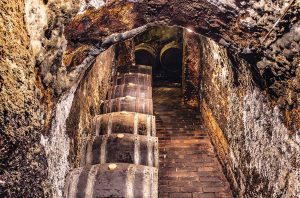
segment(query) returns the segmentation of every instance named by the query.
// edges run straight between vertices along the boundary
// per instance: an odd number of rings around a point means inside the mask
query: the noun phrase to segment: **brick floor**
[[[159,198],[227,198],[232,197],[229,185],[223,173],[211,143],[207,132],[200,122],[200,116],[197,110],[189,108],[182,103],[181,88],[167,88],[161,87],[159,88],[153,88],[154,110],[156,116],[157,128],[157,135],[159,139],[159,150],[160,154],[159,158],[160,162],[159,173]]]

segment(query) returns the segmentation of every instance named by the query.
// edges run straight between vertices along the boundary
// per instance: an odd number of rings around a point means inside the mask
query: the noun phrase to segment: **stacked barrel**
[[[81,151],[80,168],[73,170],[69,175],[65,189],[65,197],[71,198],[76,197],[143,197],[154,198],[158,196],[158,140],[156,136],[155,119],[153,115],[152,88],[152,67],[143,65],[123,65],[117,66],[113,75],[110,89],[106,100],[103,104],[103,114],[96,116],[93,121],[93,138],[84,140]]]

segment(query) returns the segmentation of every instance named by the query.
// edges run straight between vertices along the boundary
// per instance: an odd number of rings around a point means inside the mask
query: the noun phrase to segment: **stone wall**
[[[0,2],[0,95],[0,197],[15,197],[25,195],[29,197],[39,197],[43,196],[47,185],[46,179],[47,175],[47,163],[43,147],[39,144],[40,136],[44,131],[44,113],[51,104],[50,101],[47,105],[42,101],[47,101],[47,93],[42,93],[42,85],[39,79],[35,74],[35,61],[24,21],[25,10],[23,1],[14,1],[4,0]]]
[[[184,96],[184,102],[192,106],[196,107],[198,106],[200,86],[200,66],[199,68],[201,58],[200,49],[200,39],[199,35],[192,33],[191,33],[184,29],[183,34],[183,63],[182,84]]]
[[[79,10],[83,11],[86,7],[91,6],[99,7],[104,1],[84,1],[34,0],[8,1],[4,0],[0,2],[0,104],[0,197],[53,197],[53,186],[62,185],[64,181],[56,181],[52,180],[54,176],[53,167],[61,166],[59,159],[60,150],[53,150],[53,148],[60,148],[64,145],[66,150],[69,146],[64,144],[67,140],[61,131],[65,125],[64,120],[69,116],[68,105],[72,103],[73,96],[82,75],[89,66],[88,61],[73,64],[73,68],[67,71],[66,66],[61,62],[67,43],[63,36],[64,26]],[[64,174],[59,177],[64,178]]]
[[[278,107],[284,114],[284,123],[289,129],[290,136],[294,137],[299,129],[299,81],[300,77],[299,62],[299,2],[295,2],[268,38],[266,43],[261,41],[288,5],[287,0],[279,3],[270,0],[262,1],[239,1],[205,0],[197,2],[191,1],[141,1],[129,2],[93,0],[32,0],[12,1],[2,0],[0,4],[0,22],[1,26],[0,35],[0,132],[1,137],[0,144],[0,194],[6,196],[24,195],[35,197],[51,196],[51,186],[47,179],[55,178],[55,172],[48,173],[60,166],[56,160],[59,150],[51,150],[57,147],[61,148],[69,138],[60,129],[65,130],[66,125],[65,121],[69,115],[75,92],[82,76],[90,66],[90,62],[102,51],[112,44],[126,39],[140,33],[158,21],[165,25],[192,26],[196,32],[206,34],[229,48],[240,52],[248,57],[252,57],[258,53],[258,59],[263,61],[253,68],[259,69],[257,73],[270,80],[267,85],[271,94],[277,98]],[[84,19],[84,23],[74,23],[65,28],[66,24],[76,15]],[[92,7],[98,8],[107,2],[100,10],[90,9]],[[62,185],[63,181],[59,179],[57,186]],[[64,164],[64,171],[68,171],[68,166]],[[87,22],[86,18],[95,19]],[[68,42],[64,35],[68,37]],[[64,157],[69,156],[64,153]],[[85,12],[88,7],[89,11]]]
[[[234,55],[229,54],[225,48],[221,47],[209,39],[201,37],[200,49],[201,55],[200,66],[201,74],[200,78],[201,84],[201,109],[204,121],[210,132],[211,138],[214,144],[221,163],[237,197],[296,197],[300,194],[299,184],[300,152],[299,128],[290,131],[284,121],[284,114],[285,110],[276,105],[269,95],[256,84],[253,78],[254,72],[252,67],[243,60]],[[188,42],[197,46],[198,39]],[[196,39],[191,37],[185,37],[185,39]],[[199,56],[196,54],[194,58],[198,60]],[[191,44],[190,49],[196,48]],[[190,67],[195,67],[192,63]]]

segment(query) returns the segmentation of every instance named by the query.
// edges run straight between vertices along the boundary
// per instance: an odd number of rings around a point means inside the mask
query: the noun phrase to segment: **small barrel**
[[[152,75],[152,68],[151,66],[143,65],[127,65],[129,66],[117,67],[116,69],[116,73],[119,74],[132,73],[136,73],[143,74]]]
[[[125,134],[116,134],[97,136],[91,140],[87,140],[83,141],[83,145],[81,150],[80,161],[80,166],[85,166],[97,164],[110,163],[127,163],[139,165],[153,166],[158,167],[158,141],[157,137],[152,137],[139,135]]]
[[[152,87],[142,85],[132,84],[131,83],[129,84],[117,85],[113,86],[109,89],[108,98],[106,99],[114,99],[116,98],[129,96],[139,98],[152,99]]]
[[[147,86],[151,87],[152,85],[152,76],[147,74],[133,73],[125,73],[127,74],[122,74],[114,76],[112,79],[112,86],[116,85],[129,84],[135,84],[140,85]]]
[[[64,197],[67,198],[90,197],[90,198],[105,197],[125,197],[123,198],[140,197],[149,198],[158,197],[158,172],[157,168],[138,165],[130,164],[100,164],[96,165],[78,168],[73,170],[68,174],[65,186],[64,193]]]
[[[174,41],[168,44],[163,47],[160,53],[160,62],[164,69],[170,72],[177,73],[181,71],[182,63],[182,49],[178,44],[178,43]]]
[[[143,135],[156,137],[155,116],[151,115],[131,112],[114,112],[109,114],[97,115],[94,119],[92,125],[93,134],[96,136],[120,133],[126,133],[138,135]]]
[[[139,113],[148,114],[153,114],[153,103],[152,99],[146,99],[131,97],[122,97],[120,98],[112,99],[110,100],[106,100],[103,104],[103,113],[108,113],[126,111]]]
[[[157,52],[156,52],[155,48],[150,45],[145,43],[141,43],[135,47],[135,58],[136,64],[146,65],[151,66],[155,66],[156,64],[156,56]]]

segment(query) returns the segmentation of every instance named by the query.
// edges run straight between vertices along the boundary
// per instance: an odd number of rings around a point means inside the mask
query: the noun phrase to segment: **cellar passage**
[[[200,111],[195,103],[191,102],[191,98],[196,96],[195,87],[191,86],[190,71],[193,66],[188,60],[188,56],[183,57],[184,51],[187,55],[187,39],[192,33],[177,27],[167,27],[166,26],[153,28],[135,37],[135,59],[137,65],[144,64],[153,64],[153,108],[156,119],[156,127],[159,144],[159,177],[158,194],[160,198],[178,197],[232,197],[229,185],[223,173],[209,138],[208,132],[201,121]],[[195,50],[193,53],[197,54],[197,58],[199,52]]]
[[[135,54],[136,64],[149,65],[153,65],[153,82],[154,86],[159,86],[163,84],[168,84],[173,83],[181,85],[182,73],[182,53],[183,48],[182,44],[183,34],[183,29],[176,27],[158,26],[150,29],[134,38],[135,46]]]
[[[159,161],[151,150],[157,150],[155,133],[151,124],[155,123],[151,114],[152,86],[149,74],[145,74],[153,65],[155,113],[163,120],[171,112],[180,112],[172,121],[181,125],[183,115],[190,115],[191,119],[196,117],[185,112],[185,104],[201,111],[201,118],[209,130],[210,136],[234,195],[242,198],[265,197],[299,197],[300,191],[299,169],[300,153],[300,64],[300,0],[253,0],[245,1],[223,0],[121,1],[115,0],[0,0],[0,23],[2,28],[0,35],[0,137],[0,197],[62,197],[68,173],[75,173],[70,190],[73,195],[76,189],[90,198],[95,178],[113,185],[96,185],[99,193],[99,188],[120,187],[120,197],[132,197],[133,185],[117,185],[118,181],[141,184],[135,193],[141,192],[142,187],[148,197],[151,184],[157,186],[155,162]],[[158,49],[144,38],[137,42],[131,39],[136,36],[147,38],[142,32],[158,24],[185,27],[210,39],[195,35],[183,30],[178,39],[161,39],[164,43]],[[90,127],[102,119],[105,126],[99,134]],[[109,112],[131,107],[130,110],[145,111],[147,102],[148,112],[142,115],[137,112]],[[114,173],[104,162],[116,163],[127,161],[128,165],[110,166]],[[113,180],[110,174],[117,175],[123,171],[131,172]],[[96,172],[109,176],[107,181],[97,178]],[[75,185],[79,174],[77,167],[82,171],[79,188]],[[126,69],[117,74],[111,72],[124,65]],[[90,138],[96,138],[87,147],[83,144]],[[173,106],[159,105],[157,98]],[[178,61],[182,53],[182,67],[175,66]],[[112,77],[120,77],[120,81],[111,84]],[[143,104],[140,109],[135,109],[134,104]],[[166,160],[170,156],[169,151],[161,151],[166,153]],[[168,128],[161,126],[158,119],[157,128]],[[172,181],[168,181],[165,187],[171,186]],[[107,91],[115,92],[107,97]],[[102,102],[106,104],[100,113]],[[80,152],[86,150],[86,158]],[[190,198],[192,194],[180,194]],[[152,28],[159,34],[162,30]],[[133,75],[137,70],[143,74]],[[182,152],[176,161],[181,161]],[[168,131],[174,138],[173,130]],[[120,146],[115,147],[113,140]],[[199,147],[204,144],[195,142]],[[144,95],[140,90],[148,91]],[[206,196],[215,197],[215,193]],[[103,151],[116,152],[107,154]],[[172,190],[181,191],[180,187]],[[161,93],[159,98],[156,93]]]

